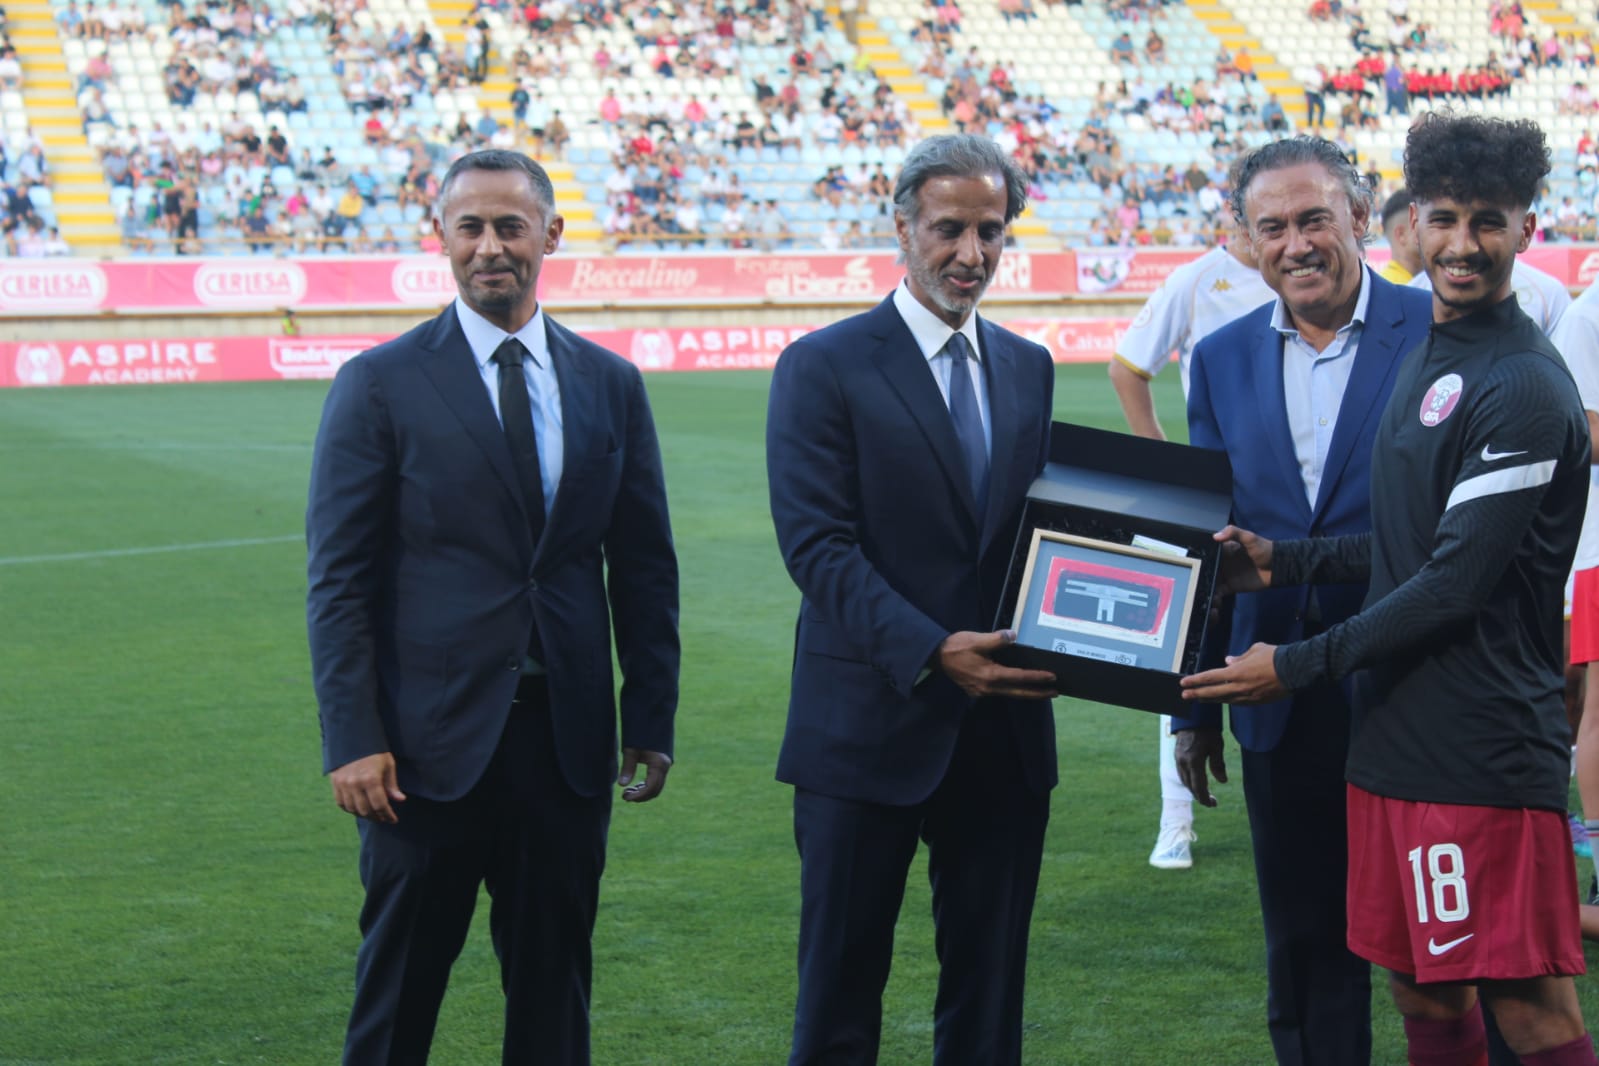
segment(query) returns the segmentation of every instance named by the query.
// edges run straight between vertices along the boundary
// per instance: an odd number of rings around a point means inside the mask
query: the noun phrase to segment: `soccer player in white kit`
[[[1599,711],[1589,704],[1599,703],[1599,606],[1599,492],[1591,487],[1583,526],[1573,566],[1573,579],[1568,597],[1571,625],[1570,664],[1585,667],[1588,677],[1581,720],[1576,737],[1576,776],[1589,836],[1599,832]],[[1551,337],[1575,380],[1589,423],[1591,435],[1599,441],[1599,284],[1589,288],[1570,305]],[[1596,903],[1594,887],[1585,894],[1586,903]]]
[[[1119,341],[1108,371],[1129,427],[1137,435],[1155,439],[1167,439],[1156,414],[1150,381],[1169,364],[1172,351],[1176,350],[1185,399],[1188,393],[1190,356],[1198,341],[1219,327],[1275,298],[1256,269],[1252,247],[1247,237],[1236,233],[1231,241],[1176,269],[1149,299]],[[1159,767],[1163,805],[1157,841],[1148,860],[1159,869],[1184,869],[1192,866],[1192,795],[1177,776],[1169,715],[1160,718]]]

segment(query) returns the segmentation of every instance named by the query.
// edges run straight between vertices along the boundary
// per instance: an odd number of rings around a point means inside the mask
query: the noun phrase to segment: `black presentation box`
[[[1178,679],[1196,670],[1217,577],[1220,549],[1211,536],[1230,520],[1232,473],[1225,453],[1058,422],[1053,424],[1048,465],[1030,488],[995,629],[1017,629],[1018,641],[995,656],[1006,665],[1054,671],[1063,695],[1159,713],[1184,714]]]

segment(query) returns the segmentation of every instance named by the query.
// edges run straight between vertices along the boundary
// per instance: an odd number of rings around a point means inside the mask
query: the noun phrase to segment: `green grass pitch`
[[[0,1030],[0,1064],[333,1064],[352,985],[358,899],[355,832],[322,781],[304,632],[302,519],[310,449],[325,383],[0,392]],[[798,888],[787,788],[774,782],[796,593],[782,570],[766,510],[762,439],[767,374],[735,371],[649,377],[662,437],[683,577],[684,678],[677,764],[661,802],[616,808],[596,946],[595,1062],[667,1066],[771,1066],[784,1060],[792,1002]],[[1240,785],[1223,786],[1220,810],[1200,812],[1195,869],[1161,873],[1145,865],[1159,812],[1155,720],[1145,713],[1060,700],[1060,772],[1032,938],[1026,1017],[1029,1064],[1260,1064],[1270,1060],[1263,1019],[1262,941]],[[884,1064],[928,1062],[935,972],[924,861],[917,864],[904,908],[885,1012]],[[434,1061],[445,1065],[498,1063],[499,998],[493,958],[480,922],[457,969],[441,1020]],[[1101,365],[1060,369],[1056,417],[1121,429],[1119,413]],[[1403,1062],[1398,1020],[1377,992],[1377,1063]],[[1158,379],[1157,397],[1168,426],[1182,421],[1176,373]]]

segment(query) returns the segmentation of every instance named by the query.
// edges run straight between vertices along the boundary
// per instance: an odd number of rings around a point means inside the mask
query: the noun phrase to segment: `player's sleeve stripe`
[[[1552,480],[1556,465],[1555,459],[1541,462],[1505,468],[1469,478],[1456,484],[1447,501],[1445,511],[1465,502],[1492,495],[1517,491],[1547,484]]]
[[[1152,379],[1153,375],[1146,370],[1136,365],[1119,353],[1114,353],[1113,357],[1115,361],[1123,365],[1128,369],[1140,377],[1147,381]]]

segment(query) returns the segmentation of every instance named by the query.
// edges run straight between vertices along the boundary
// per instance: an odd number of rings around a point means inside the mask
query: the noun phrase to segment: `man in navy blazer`
[[[1014,636],[993,628],[1026,490],[1046,462],[1055,370],[1046,350],[978,317],[974,310],[1002,255],[1006,224],[1026,206],[1026,180],[1014,163],[988,139],[963,135],[928,138],[907,156],[894,193],[896,230],[908,277],[879,307],[802,338],[782,353],[771,386],[767,439],[771,510],[785,564],[803,596],[797,623],[788,720],[776,776],[793,786],[802,904],[792,1064],[865,1064],[877,1061],[882,1001],[908,868],[920,840],[926,840],[941,970],[934,1022],[934,1062],[946,1066],[1018,1064],[1027,937],[1056,767],[1051,673],[1003,668],[990,655]]]
[[[1333,536],[1369,531],[1370,454],[1375,431],[1402,358],[1428,335],[1431,305],[1366,268],[1362,248],[1372,214],[1370,188],[1336,145],[1320,138],[1300,137],[1263,146],[1241,164],[1232,194],[1232,210],[1254,245],[1263,276],[1278,298],[1205,337],[1194,351],[1188,409],[1191,444],[1227,451],[1234,475],[1233,522],[1271,537]],[[1230,726],[1243,751],[1244,783],[1267,946],[1268,1026],[1278,1063],[1349,1066],[1370,1061],[1370,965],[1348,951],[1345,941],[1346,831],[1344,773],[1350,722],[1348,693],[1325,685],[1276,704],[1232,709]],[[1319,586],[1240,595],[1233,604],[1226,653],[1238,654],[1258,641],[1278,643],[1301,639],[1355,614],[1364,598],[1364,586]],[[1205,766],[1225,781],[1219,707],[1212,705],[1175,720],[1179,770],[1199,801],[1213,805]]]
[[[338,806],[357,816],[364,889],[356,995],[346,1038],[346,1063],[425,1063],[449,970],[467,934],[480,883],[493,895],[490,925],[506,996],[504,1062],[587,1063],[592,934],[614,779],[632,802],[658,795],[670,765],[679,668],[678,581],[657,439],[640,374],[629,363],[549,321],[536,301],[540,266],[563,232],[548,176],[518,152],[485,151],[461,157],[443,180],[434,222],[458,283],[459,299],[436,318],[342,366],[328,394],[313,459],[308,510],[310,647],[327,770]],[[617,707],[611,667],[611,634],[624,678],[620,701],[622,761],[618,777]]]

